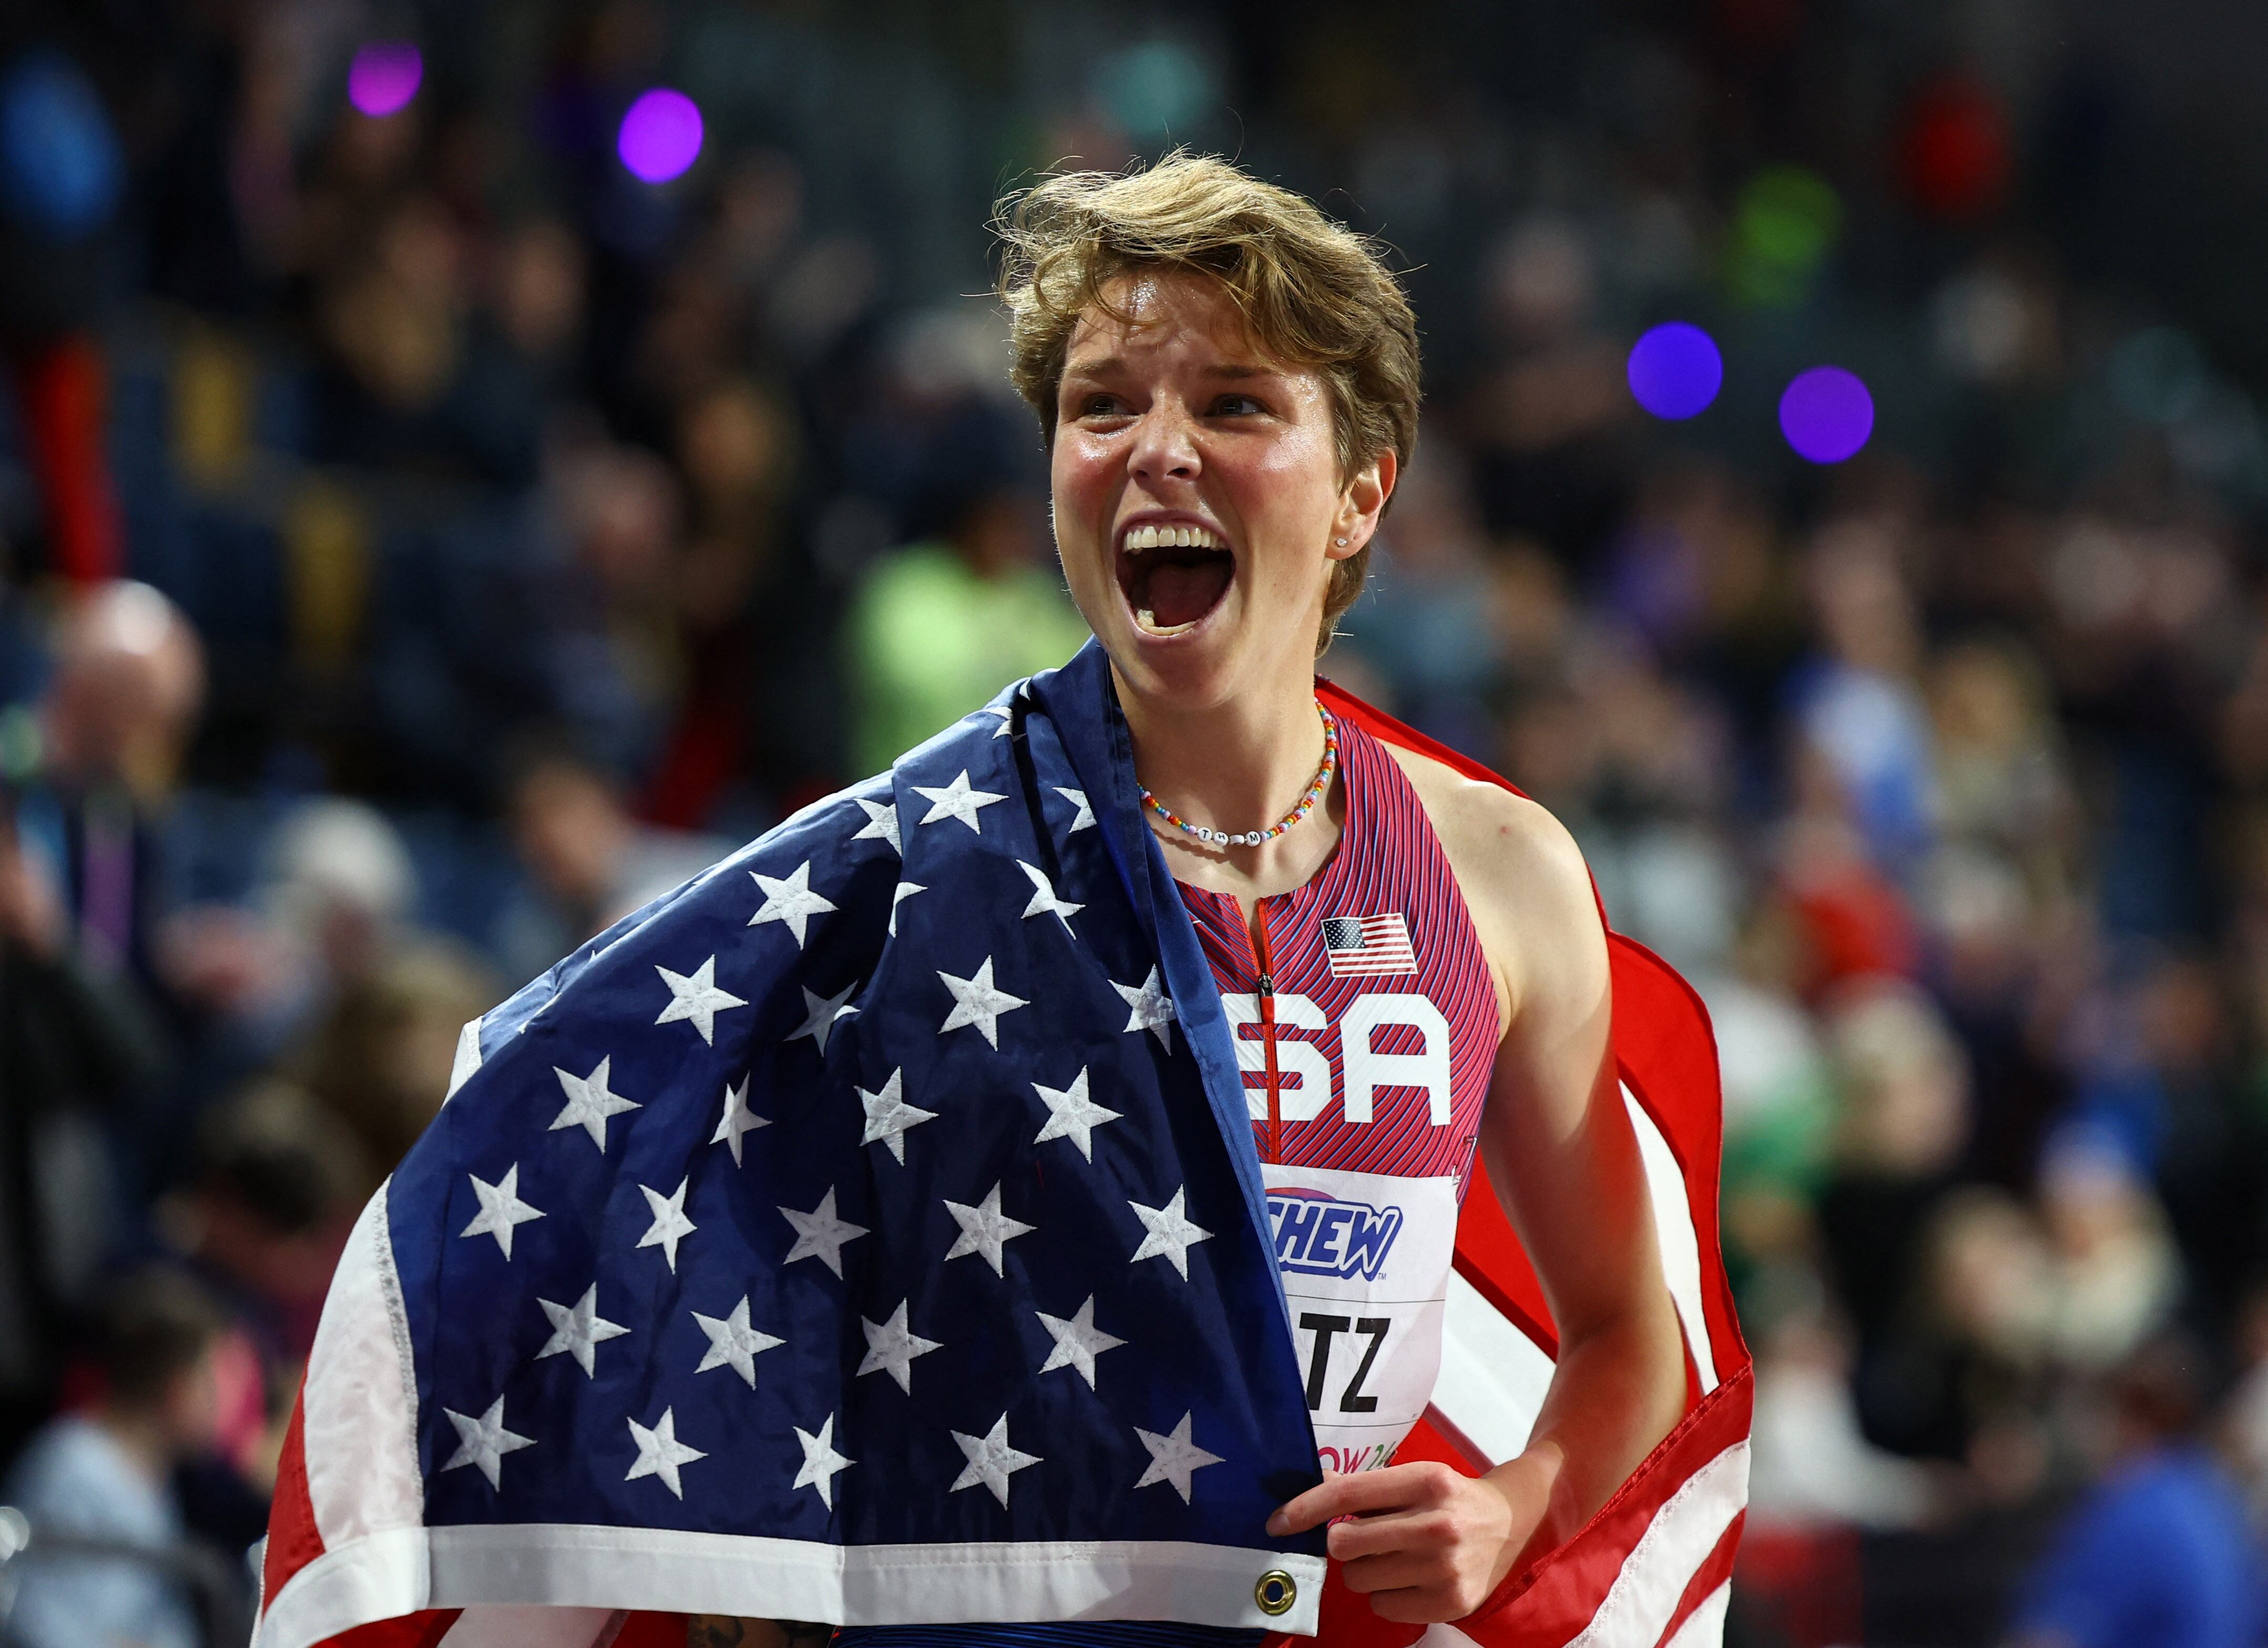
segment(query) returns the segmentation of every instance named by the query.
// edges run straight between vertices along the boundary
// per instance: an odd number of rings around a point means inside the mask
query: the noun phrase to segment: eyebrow
[[[1276,375],[1279,369],[1255,363],[1224,363],[1204,368],[1203,376],[1217,380],[1241,380]],[[1121,357],[1113,356],[1067,364],[1063,374],[1065,379],[1077,377],[1094,378],[1106,377],[1126,370],[1126,364]]]

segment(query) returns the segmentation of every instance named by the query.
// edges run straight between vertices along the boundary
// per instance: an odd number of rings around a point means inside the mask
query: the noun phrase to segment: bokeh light
[[[669,88],[655,88],[639,96],[625,113],[619,129],[617,150],[624,166],[642,180],[653,185],[667,181],[683,173],[699,155],[703,139],[703,125],[698,107],[683,93]]]
[[[419,48],[410,41],[369,41],[357,50],[350,67],[348,84],[349,99],[360,113],[372,118],[383,118],[399,112],[411,101],[422,84],[423,63]]]
[[[1845,461],[1864,447],[1871,435],[1874,419],[1874,400],[1863,382],[1854,374],[1838,366],[1821,365],[1800,373],[1791,381],[1779,403],[1779,421],[1786,438],[1796,453],[1815,463],[1829,464]]]
[[[1706,332],[1689,323],[1674,321],[1656,326],[1639,337],[1627,357],[1626,377],[1633,396],[1645,409],[1660,418],[1680,421],[1697,416],[1713,402],[1723,383],[1723,362],[1719,348]]]
[[[1762,308],[1786,308],[1807,298],[1841,233],[1845,210],[1836,191],[1816,173],[1798,166],[1776,165],[1759,171],[1742,188],[1734,204],[1726,271],[1733,295],[1744,305]]]

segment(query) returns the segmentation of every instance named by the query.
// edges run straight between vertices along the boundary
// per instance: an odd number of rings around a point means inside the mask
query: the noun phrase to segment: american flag
[[[1418,966],[1404,917],[1399,911],[1370,916],[1327,917],[1321,923],[1330,975],[1335,977],[1359,977],[1415,974]]]
[[[334,1282],[285,1447],[264,1563],[260,1648],[481,1648],[682,1643],[684,1613],[857,1622],[1159,1617],[1387,1644],[1411,1641],[1326,1584],[1320,1535],[1270,1539],[1265,1517],[1319,1475],[1241,1081],[1216,988],[1145,824],[1103,657],[1093,647],[903,758],[891,775],[814,806],[600,937],[465,1031],[449,1103],[357,1224]],[[1687,1316],[1716,1360],[1693,1416],[1598,1523],[1501,1598],[1510,1622],[1587,1615],[1645,1567],[1603,1644],[1690,1639],[1724,1528],[1738,1527],[1723,1462],[1746,1427],[1745,1359],[1719,1304]],[[1522,1393],[1457,1391],[1410,1445],[1475,1466],[1504,1446]],[[1476,1321],[1512,1322],[1548,1358],[1548,1320],[1516,1246],[1474,1273],[1491,1291]],[[1714,1134],[1672,1129],[1700,1191],[1713,1203]],[[1718,1288],[1713,1214],[1684,1223]],[[1643,1564],[1646,1510],[1683,1519]]]

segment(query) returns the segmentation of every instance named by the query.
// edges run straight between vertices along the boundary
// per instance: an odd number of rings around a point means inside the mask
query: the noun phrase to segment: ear
[[[1333,519],[1330,538],[1325,548],[1328,559],[1343,560],[1352,556],[1370,542],[1398,477],[1398,462],[1395,452],[1388,446],[1359,471],[1345,489]]]

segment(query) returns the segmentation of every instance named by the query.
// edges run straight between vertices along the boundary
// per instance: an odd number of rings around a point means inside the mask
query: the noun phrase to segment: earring
[[[1349,541],[1346,537],[1342,536],[1335,538],[1334,542],[1336,547],[1345,547]]]

